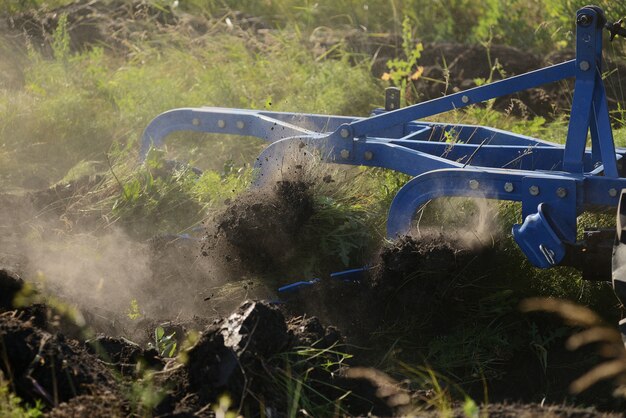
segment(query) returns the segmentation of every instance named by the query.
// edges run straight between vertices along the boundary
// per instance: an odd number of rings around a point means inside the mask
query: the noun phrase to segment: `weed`
[[[277,387],[279,392],[285,394],[286,409],[291,417],[302,416],[318,416],[326,411],[334,411],[339,414],[347,413],[341,406],[342,399],[351,395],[332,385],[330,377],[340,372],[341,368],[351,356],[341,351],[341,347],[335,345],[328,348],[300,347],[290,352],[280,354],[277,362],[285,366],[280,367],[271,375],[269,383]],[[337,397],[331,398],[324,393],[336,393]]]
[[[57,26],[53,34],[52,49],[54,57],[57,61],[66,62],[70,57],[70,38],[67,26],[68,23],[67,18],[67,14],[61,14],[58,21]]]
[[[38,402],[34,406],[24,405],[21,399],[12,393],[9,388],[9,386],[0,373],[0,416],[8,418],[38,418],[43,416],[43,405]]]
[[[417,65],[419,59],[423,50],[422,44],[413,42],[413,37],[410,18],[405,17],[402,23],[402,48],[405,58],[401,59],[399,58],[393,59],[387,62],[387,66],[390,71],[384,73],[381,78],[385,81],[389,81],[394,85],[400,87],[401,93],[401,107],[407,106],[407,86],[411,86],[411,92],[414,98],[413,101],[417,101],[415,86],[413,82],[419,79],[424,71],[423,67]]]
[[[134,320],[139,319],[142,315],[137,299],[132,298],[130,302],[130,305],[128,309],[127,315],[129,319]]]
[[[151,417],[154,409],[161,403],[165,396],[165,390],[162,388],[155,385],[151,372],[148,371],[140,378],[132,382],[130,390],[128,394],[131,409],[138,417]]]
[[[236,418],[238,415],[236,411],[232,410],[232,402],[231,398],[227,395],[223,395],[218,398],[217,402],[212,409],[215,414],[215,418]]]
[[[160,356],[165,357],[172,357],[175,355],[177,347],[177,342],[175,338],[175,331],[168,335],[166,335],[164,328],[160,326],[157,326],[154,331],[154,341],[149,343],[149,347],[156,349]]]

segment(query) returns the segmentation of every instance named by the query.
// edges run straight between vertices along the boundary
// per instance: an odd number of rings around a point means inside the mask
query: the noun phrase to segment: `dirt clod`
[[[83,395],[77,396],[68,401],[61,404],[45,415],[48,418],[93,418],[97,417],[120,418],[128,416],[124,403],[114,394],[110,392],[104,392],[91,395]]]
[[[5,376],[9,376],[14,384],[16,392],[22,399],[32,402],[39,399],[53,406],[82,394],[92,394],[95,387],[112,391],[116,385],[110,371],[88,354],[78,342],[66,339],[62,334],[54,335],[34,327],[32,323],[13,318],[12,311],[0,315],[0,349],[5,359],[0,364],[0,369]]]
[[[0,311],[5,310],[10,310],[13,306],[13,300],[23,287],[23,281],[17,274],[5,269],[0,269]]]
[[[215,323],[205,329],[197,343],[186,352],[187,362],[183,368],[175,370],[167,380],[178,382],[179,388],[173,392],[185,394],[190,392],[198,394],[200,402],[214,401],[221,393],[228,392],[237,397],[244,393],[244,386],[248,383],[243,373],[249,374],[262,373],[262,362],[284,349],[288,341],[287,329],[283,315],[276,309],[264,303],[247,301],[229,317]]]
[[[144,350],[138,344],[121,337],[111,337],[100,335],[90,340],[86,341],[88,351],[96,355],[108,364],[114,366],[124,376],[135,377],[139,369],[147,369],[160,370],[165,365],[155,349]]]
[[[217,240],[223,239],[233,247],[239,259],[253,270],[264,271],[289,258],[293,250],[299,230],[312,215],[314,211],[313,198],[307,183],[292,181],[278,181],[270,191],[264,190],[252,191],[237,198],[217,219]],[[208,245],[215,244],[215,239],[209,239]]]
[[[417,307],[421,316],[426,315],[430,317],[442,306],[455,299],[455,283],[458,270],[467,264],[468,260],[476,256],[469,251],[459,248],[449,241],[442,239],[420,240],[407,236],[390,245],[386,245],[380,252],[380,264],[372,272],[370,285],[372,293],[385,306],[378,305],[389,318],[401,318],[415,315]]]

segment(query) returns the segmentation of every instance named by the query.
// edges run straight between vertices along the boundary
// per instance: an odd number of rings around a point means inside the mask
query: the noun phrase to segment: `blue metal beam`
[[[393,128],[394,126],[467,106],[505,95],[514,93],[573,76],[575,72],[575,60],[571,60],[562,63],[474,88],[400,109],[350,123],[349,128],[353,137],[363,137],[375,132]]]

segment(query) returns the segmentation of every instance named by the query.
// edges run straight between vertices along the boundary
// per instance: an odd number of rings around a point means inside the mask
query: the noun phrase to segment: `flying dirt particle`
[[[292,181],[279,181],[270,189],[252,190],[236,198],[216,219],[217,231],[215,236],[208,234],[202,250],[211,254],[210,250],[216,246],[216,242],[223,238],[233,249],[238,259],[251,271],[265,271],[289,257],[295,246],[299,230],[314,212],[313,198],[308,183]],[[225,258],[230,262],[231,255],[227,254]]]

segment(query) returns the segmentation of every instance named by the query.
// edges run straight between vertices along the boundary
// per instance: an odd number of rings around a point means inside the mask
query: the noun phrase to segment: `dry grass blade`
[[[585,345],[597,342],[602,342],[614,344],[617,343],[621,344],[622,342],[621,334],[612,328],[603,326],[598,326],[580,332],[570,337],[566,343],[566,347],[570,350],[575,350]],[[609,353],[614,353],[614,351],[610,351]]]
[[[570,384],[570,392],[577,394],[584,391],[601,380],[614,379],[618,388],[615,392],[616,396],[626,396],[626,348],[619,331],[605,324],[597,314],[587,308],[568,301],[546,298],[532,298],[523,301],[520,305],[520,309],[524,312],[535,312],[540,311],[553,313],[558,315],[571,325],[587,328],[570,337],[566,342],[566,347],[570,350],[576,350],[582,347],[593,343],[598,344],[598,353],[607,359]]]
[[[602,324],[602,319],[594,312],[587,308],[568,301],[551,298],[530,298],[520,302],[520,310],[523,312],[536,312],[540,311],[553,313],[558,315],[564,319],[570,325],[590,327]]]
[[[616,378],[623,373],[626,373],[626,359],[622,358],[619,358],[615,360],[602,363],[594,368],[593,369],[576,380],[570,385],[570,392],[577,394],[587,389],[591,386],[600,381],[605,379]]]
[[[377,369],[362,367],[355,367],[347,370],[346,377],[353,379],[362,379],[367,380],[373,385],[377,387],[376,396],[385,401],[389,407],[396,408],[409,405],[411,401],[411,397],[407,390],[401,387],[400,383],[395,380],[385,373]]]

